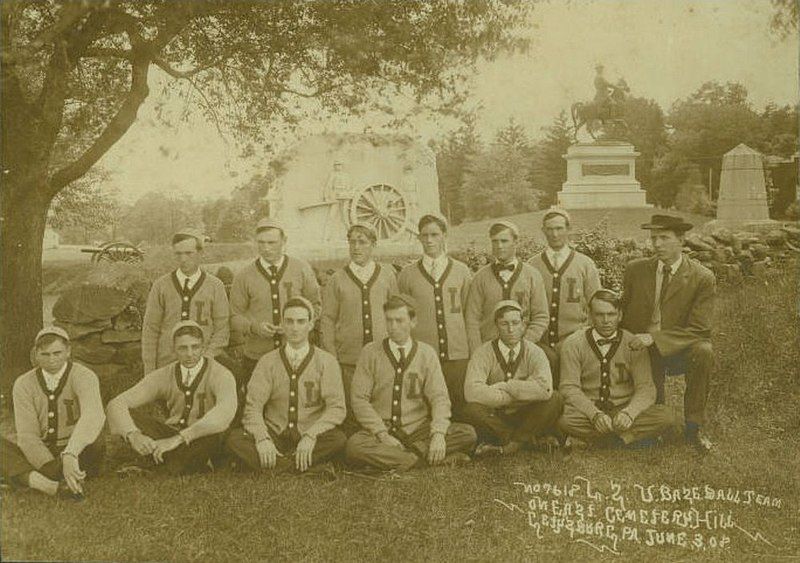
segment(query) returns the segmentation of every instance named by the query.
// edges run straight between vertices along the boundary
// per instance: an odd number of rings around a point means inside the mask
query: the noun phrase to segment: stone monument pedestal
[[[639,154],[630,143],[615,141],[599,141],[591,143],[578,143],[571,146],[563,157],[567,162],[567,179],[558,195],[558,205],[567,209],[596,208],[633,208],[652,207],[646,203],[646,194],[635,177],[635,159]]]

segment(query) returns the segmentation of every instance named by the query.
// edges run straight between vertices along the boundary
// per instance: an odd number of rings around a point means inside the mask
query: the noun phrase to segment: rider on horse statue
[[[627,125],[623,118],[623,104],[629,89],[624,79],[620,78],[616,85],[611,83],[603,76],[604,65],[599,64],[595,66],[596,74],[594,79],[595,95],[593,101],[588,103],[578,102],[572,105],[572,114],[574,125],[574,136],[576,140],[579,129],[585,125],[589,134],[596,139],[596,134],[602,129],[604,138],[615,137],[619,132],[620,128],[627,129]]]

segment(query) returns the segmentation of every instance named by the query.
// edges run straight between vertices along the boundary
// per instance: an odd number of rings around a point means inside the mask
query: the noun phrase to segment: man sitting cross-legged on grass
[[[560,395],[553,391],[552,379],[548,358],[539,346],[522,338],[525,328],[522,305],[512,300],[503,300],[498,303],[493,313],[499,336],[478,348],[470,359],[465,380],[464,393],[467,402],[463,412],[464,420],[475,427],[479,440],[475,455],[484,455],[497,452],[509,455],[519,450],[522,445],[538,445],[540,438],[552,429],[562,411],[563,403]]]
[[[581,440],[598,441],[607,445],[647,444],[674,425],[671,409],[663,405],[655,405],[656,392],[651,373],[650,360],[646,350],[633,350],[629,345],[634,335],[619,327],[621,316],[619,295],[610,290],[599,289],[589,299],[589,312],[590,328],[573,333],[564,342],[561,349],[561,373],[560,390],[566,402],[559,426],[563,433]]]
[[[346,413],[344,392],[340,368],[336,359],[333,355],[309,343],[309,334],[314,325],[314,309],[310,300],[297,296],[289,299],[283,308],[281,326],[286,341],[285,345],[264,355],[258,362],[248,385],[242,423],[244,428],[234,429],[227,440],[227,448],[251,470],[266,469],[288,470],[293,467],[301,472],[334,456],[344,448],[347,436],[337,427],[343,422]]]
[[[209,469],[209,460],[220,448],[224,434],[234,417],[237,406],[236,382],[231,372],[212,358],[204,355],[206,349],[203,330],[194,320],[179,321],[172,329],[172,343],[178,360],[149,373],[138,383],[109,402],[107,409],[110,429],[122,436],[137,454],[152,458],[156,465],[171,475],[201,472]],[[131,414],[130,410],[157,402],[165,402],[168,413],[165,423],[141,413]]]
[[[363,349],[357,363],[352,384],[351,402],[354,416],[362,428],[348,439],[346,450],[347,460],[356,465],[368,465],[383,469],[405,470],[428,463],[434,465],[444,461],[447,455],[450,462],[463,461],[475,445],[476,437],[474,429],[470,425],[450,422],[451,406],[447,388],[436,351],[430,345],[411,339],[411,331],[415,323],[415,304],[410,296],[400,294],[391,296],[383,306],[388,338],[368,344]]]
[[[0,460],[0,475],[13,484],[30,487],[50,495],[62,492],[82,499],[84,478],[98,475],[104,451],[100,436],[105,420],[97,376],[87,368],[70,360],[69,335],[61,328],[52,326],[41,329],[35,340],[35,356],[38,367],[20,376],[13,385],[13,401],[16,436],[16,444],[3,438]]]

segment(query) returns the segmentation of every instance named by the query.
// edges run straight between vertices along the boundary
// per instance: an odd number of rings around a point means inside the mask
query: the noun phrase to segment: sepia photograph
[[[794,0],[2,0],[0,9],[0,561],[488,561],[800,561],[800,144],[800,4]]]

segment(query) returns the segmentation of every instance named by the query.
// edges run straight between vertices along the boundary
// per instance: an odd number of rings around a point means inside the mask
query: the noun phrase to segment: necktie
[[[270,272],[270,274],[273,278],[277,277],[277,271],[278,273],[277,267],[273,264],[271,264],[269,268]]]
[[[558,254],[554,252],[553,254],[552,261],[552,265],[554,270],[558,271],[559,269],[559,256]]]
[[[401,346],[401,347],[398,348],[400,357],[399,362],[401,366],[405,367],[406,356],[405,355],[405,348]]]
[[[499,274],[505,271],[513,272],[514,270],[514,265],[510,263],[505,264],[495,263],[494,268],[495,272]]]
[[[667,287],[670,280],[671,268],[664,266],[662,269],[662,281],[660,291],[659,300],[659,304],[663,304],[665,298],[666,292]]]
[[[607,345],[611,345],[613,344],[615,340],[611,338],[607,339],[600,338],[596,342],[598,346],[599,347]]]
[[[430,272],[431,278],[435,279],[433,280],[438,280],[438,270],[436,261],[432,261],[431,263]]]
[[[186,368],[185,373],[184,371],[183,382],[184,386],[188,387],[190,385],[191,377],[191,373],[190,369]]]
[[[183,289],[183,293],[185,294],[189,292],[189,279],[187,276],[184,280]]]
[[[514,349],[510,349],[508,353],[508,357],[507,362],[509,366],[512,366],[514,362],[515,358],[515,354]]]

